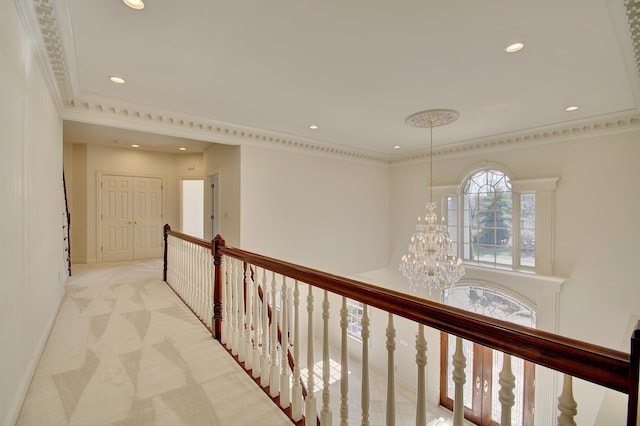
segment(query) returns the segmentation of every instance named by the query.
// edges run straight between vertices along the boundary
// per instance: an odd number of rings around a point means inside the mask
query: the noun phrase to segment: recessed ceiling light
[[[508,53],[514,53],[519,51],[523,49],[524,48],[524,44],[520,42],[516,42],[504,48],[504,51]]]
[[[393,146],[393,149],[399,149],[402,147],[400,145],[397,145]]]
[[[571,106],[568,107],[564,109],[568,112],[570,112],[575,111],[579,109],[579,106],[575,105]]]
[[[309,128],[313,130],[315,130],[319,128],[319,126],[315,125],[310,125]]]
[[[126,81],[122,78],[117,76],[112,76],[110,77],[109,78],[111,82],[118,84],[124,84],[125,82]]]
[[[124,3],[129,7],[133,9],[139,10],[144,8],[144,2],[141,0],[123,0]]]
[[[181,151],[185,151],[188,149],[184,147],[182,147],[177,148]]]
[[[140,146],[136,144],[131,144],[130,146],[134,148],[139,148]]]

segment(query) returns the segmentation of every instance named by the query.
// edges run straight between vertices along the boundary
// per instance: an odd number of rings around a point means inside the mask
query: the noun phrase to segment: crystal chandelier
[[[436,210],[436,204],[432,198],[433,174],[433,127],[445,125],[455,121],[459,116],[458,111],[439,109],[422,111],[411,115],[405,120],[408,125],[421,128],[428,127],[430,131],[429,160],[429,200],[426,206],[426,214],[423,220],[419,216],[416,231],[412,236],[408,248],[408,253],[402,257],[399,269],[404,276],[409,279],[411,291],[434,290],[439,292],[452,287],[465,273],[461,259],[448,255],[451,251],[452,242],[443,218],[439,224]]]

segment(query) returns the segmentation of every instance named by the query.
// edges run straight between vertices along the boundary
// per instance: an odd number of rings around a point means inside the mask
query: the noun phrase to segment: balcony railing
[[[362,424],[369,424],[369,344],[371,307],[387,312],[386,339],[387,362],[386,381],[386,425],[395,425],[395,316],[415,322],[416,337],[416,425],[426,425],[426,353],[425,326],[455,335],[458,348],[464,339],[504,353],[500,384],[501,425],[510,425],[515,383],[510,370],[511,357],[516,357],[563,373],[563,389],[558,401],[557,425],[574,425],[577,409],[572,390],[575,377],[628,395],[627,425],[638,425],[638,389],[640,354],[640,321],[631,337],[630,354],[465,311],[388,289],[345,278],[227,246],[220,236],[210,242],[172,231],[165,227],[165,262],[164,279],[251,375],[295,422],[300,424],[309,416],[323,424],[333,424],[334,413],[340,424],[348,424],[349,418],[358,415]],[[348,379],[347,298],[364,304],[361,335],[361,410],[356,414],[349,410]],[[315,360],[314,335],[317,304],[322,324],[321,398],[318,402],[313,392],[305,393],[299,365],[314,366]],[[331,407],[329,345],[330,321],[340,318],[340,407]],[[460,349],[453,356],[455,392],[453,415],[454,425],[462,425],[465,358]],[[314,374],[307,374],[306,389],[316,389]],[[337,297],[340,302],[333,310],[330,301]],[[306,360],[300,360],[300,351],[306,352]],[[321,303],[316,303],[316,297],[321,297]]]

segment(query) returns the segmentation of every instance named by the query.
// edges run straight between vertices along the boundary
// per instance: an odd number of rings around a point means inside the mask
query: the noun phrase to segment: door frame
[[[213,172],[206,175],[205,180],[205,193],[204,202],[205,206],[204,211],[204,231],[205,239],[214,240],[216,233],[220,233],[220,204],[222,185],[221,186],[222,174],[219,170],[214,170]],[[217,189],[215,192],[217,195],[217,200],[213,199],[211,188],[211,184],[217,183]],[[214,230],[213,222],[211,218],[212,214],[214,216],[218,229]],[[215,212],[214,209],[214,201],[215,203]]]
[[[161,187],[162,199],[161,212],[163,219],[165,216],[165,207],[166,199],[165,186],[166,178],[163,176],[151,174],[145,174],[122,172],[115,172],[100,170],[96,171],[96,238],[96,263],[103,263],[102,252],[102,220],[101,216],[102,212],[102,179],[104,175],[119,176],[125,177],[152,178],[161,179]]]

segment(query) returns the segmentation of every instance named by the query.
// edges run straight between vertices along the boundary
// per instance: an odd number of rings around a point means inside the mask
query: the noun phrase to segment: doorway
[[[202,239],[204,236],[204,222],[203,218],[204,212],[204,179],[181,179],[180,184],[181,206],[181,229],[183,233]]]
[[[496,426],[500,424],[501,406],[499,399],[499,374],[502,368],[503,354],[469,341],[463,340],[463,352],[466,359],[464,396],[464,417],[475,424]],[[535,328],[536,324],[535,311],[520,300],[497,290],[480,286],[462,285],[446,291],[444,300],[445,304],[499,319]],[[534,409],[535,364],[512,357],[512,370],[516,379],[515,396],[515,403],[512,409],[512,426],[524,426],[533,425]],[[441,332],[441,353],[440,404],[449,409],[453,409],[454,384],[452,380],[453,360],[456,337]]]
[[[102,262],[133,260],[161,257],[163,241],[163,215],[162,211],[163,187],[162,178],[103,174],[100,180],[100,198],[101,202],[100,215],[101,240],[100,251]]]

